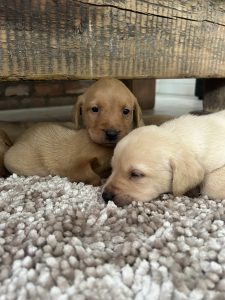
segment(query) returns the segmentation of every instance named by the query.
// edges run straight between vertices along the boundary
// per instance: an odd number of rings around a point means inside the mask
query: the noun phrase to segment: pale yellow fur
[[[182,195],[193,188],[199,185],[201,188],[201,193],[212,198],[225,199],[225,110],[209,115],[200,116],[186,115],[165,123],[159,127],[153,126],[148,126],[137,128],[120,141],[116,147],[112,161],[113,170],[111,175],[107,181],[104,189],[104,193],[110,193],[114,201],[119,205],[127,204],[134,200],[143,201],[148,201],[157,197],[162,193],[171,192],[177,195]],[[140,175],[135,177],[130,176],[132,171]]]
[[[27,130],[20,136],[12,147],[6,152],[4,159],[5,166],[11,173],[15,173],[19,175],[29,176],[34,175],[44,176],[51,175],[67,176],[70,181],[83,182],[94,185],[101,185],[101,177],[103,177],[110,172],[110,164],[113,148],[104,147],[94,143],[89,137],[86,130],[84,129],[76,131],[57,124],[49,123],[44,123],[35,125]]]

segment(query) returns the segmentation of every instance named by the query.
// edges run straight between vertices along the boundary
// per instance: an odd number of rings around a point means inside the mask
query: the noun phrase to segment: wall
[[[85,91],[85,90],[93,81],[89,80],[71,81],[45,81],[44,82],[38,81],[2,82],[0,80],[0,110],[8,109],[44,107],[68,105],[74,104],[78,96]],[[161,80],[162,79],[156,81],[156,94],[189,95],[194,96],[195,79],[169,79]]]
[[[194,94],[195,88],[195,84],[196,80],[194,79],[159,79],[157,80],[156,89],[156,93],[159,94],[169,94],[174,95],[193,96]]]
[[[88,86],[93,82],[89,80],[83,80],[81,81],[47,81],[43,82],[39,81],[5,82],[0,82],[0,110],[9,109],[23,108],[51,106],[57,106],[74,104],[79,94],[83,93]]]

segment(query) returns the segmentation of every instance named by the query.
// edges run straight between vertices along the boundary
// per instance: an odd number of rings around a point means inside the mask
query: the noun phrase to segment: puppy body
[[[206,172],[208,173],[220,167],[225,163],[225,110],[219,112],[208,115],[198,116],[189,115],[183,116],[175,120],[162,124],[161,127],[172,133],[184,146],[187,149],[191,150],[196,156],[203,166]]]
[[[0,130],[4,131],[13,143],[24,131],[25,131],[29,128],[39,123],[43,123],[43,122],[14,122],[4,121],[0,121]],[[74,129],[74,123],[72,122],[50,122],[52,123],[61,125],[69,128]]]
[[[74,109],[75,119],[75,124],[68,123],[63,123],[64,126],[76,129],[87,128],[81,132],[77,133],[71,130],[67,130],[54,124],[53,125],[40,123],[32,127],[31,122],[16,124],[4,122],[0,122],[0,128],[4,128],[9,134],[15,142],[14,146],[8,151],[5,160],[5,164],[9,171],[14,172],[20,175],[36,175],[45,176],[49,174],[66,176],[72,181],[81,181],[96,185],[100,184],[100,173],[110,166],[110,160],[112,155],[113,148],[119,140],[134,128],[143,125],[141,110],[135,97],[125,85],[121,81],[111,78],[107,78],[99,80],[89,87],[85,93],[79,97]],[[112,149],[106,149],[102,146],[112,146]]]
[[[148,126],[136,129],[127,136],[116,146],[112,161],[113,172],[106,183],[103,195],[106,201],[111,198],[119,205],[130,203],[132,200],[147,201],[155,198],[162,193],[171,192],[175,195],[181,195],[195,187],[201,184],[201,193],[207,195],[212,198],[216,198],[220,199],[225,198],[225,111],[221,111],[210,115],[199,116],[187,115],[165,123],[159,127],[153,126]]]
[[[95,144],[90,139],[85,129],[77,131],[56,124],[48,123],[43,123],[35,125],[27,130],[20,136],[12,147],[8,151],[5,156],[4,162],[7,169],[11,172],[20,175],[29,176],[33,175],[46,176],[50,174],[68,177],[69,180],[73,182],[77,182],[81,181],[90,184],[97,185],[101,185],[101,177],[110,171],[110,162],[113,150],[113,149]]]

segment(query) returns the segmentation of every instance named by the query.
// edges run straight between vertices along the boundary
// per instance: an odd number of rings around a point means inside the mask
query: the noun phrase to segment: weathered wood
[[[148,78],[199,77],[225,77],[225,0],[219,0],[124,0],[79,0],[0,0],[0,79],[5,80],[30,79],[89,79],[110,76],[121,78]]]
[[[205,79],[204,82],[204,87],[203,104],[203,108],[204,112],[215,112],[220,110],[225,109],[225,79],[221,78],[219,79]]]

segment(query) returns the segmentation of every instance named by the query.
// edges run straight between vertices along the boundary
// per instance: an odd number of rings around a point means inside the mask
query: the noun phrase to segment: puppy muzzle
[[[102,197],[106,204],[107,203],[109,202],[107,201],[113,201],[113,200],[115,196],[115,194],[111,192],[108,191],[104,191],[102,195]]]
[[[110,142],[115,142],[117,141],[119,136],[119,132],[118,130],[110,129],[106,129],[105,132],[105,139]]]

